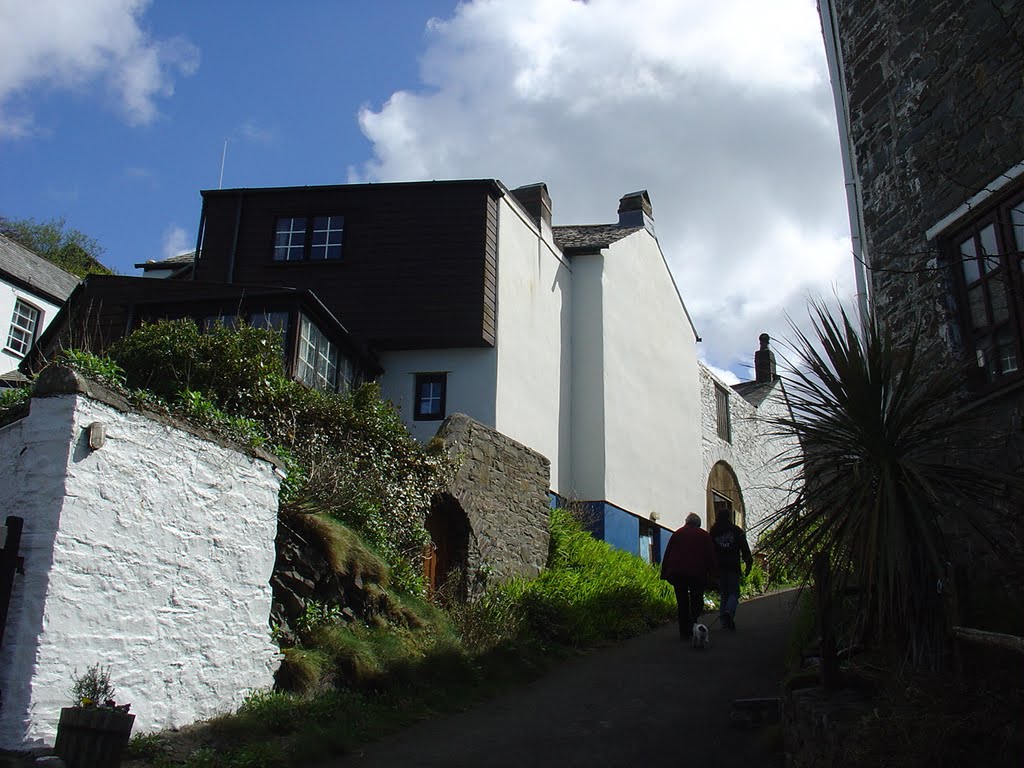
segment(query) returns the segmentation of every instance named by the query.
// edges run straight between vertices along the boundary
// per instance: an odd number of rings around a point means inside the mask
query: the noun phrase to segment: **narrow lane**
[[[674,624],[571,662],[543,678],[463,713],[422,722],[381,742],[369,745],[344,759],[322,764],[322,768],[479,767],[631,766],[692,765],[704,768],[755,768],[775,765],[764,730],[738,727],[729,720],[730,704],[736,698],[777,697],[797,593],[791,591],[744,602],[737,613],[738,631],[729,633],[714,625],[711,648],[702,652],[680,642]]]

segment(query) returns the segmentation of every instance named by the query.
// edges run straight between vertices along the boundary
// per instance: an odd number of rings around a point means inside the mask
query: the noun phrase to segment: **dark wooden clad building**
[[[291,376],[311,386],[329,390],[346,390],[358,382],[375,378],[383,372],[374,355],[349,333],[337,318],[310,290],[273,286],[241,285],[132,277],[91,275],[78,285],[61,312],[31,350],[21,367],[26,373],[37,371],[62,347],[84,348],[99,352],[144,323],[165,319],[191,318],[204,329],[217,323],[231,325],[240,320],[254,326],[275,329],[282,334],[284,370]]]
[[[494,346],[495,332],[498,201],[505,191],[495,180],[472,180],[203,191],[200,249],[192,277],[198,281],[289,286],[313,290],[326,306],[341,318],[350,331],[379,350]]]

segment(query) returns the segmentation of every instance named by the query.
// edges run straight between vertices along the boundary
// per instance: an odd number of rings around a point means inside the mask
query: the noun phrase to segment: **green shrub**
[[[535,580],[528,582],[516,581],[504,587],[520,604],[524,631],[534,638],[576,647],[584,647],[606,640],[632,636],[672,618],[675,614],[674,595],[670,585],[660,580],[659,569],[630,554],[595,539],[565,510],[557,509],[551,512],[552,545],[548,568]]]
[[[57,364],[67,365],[86,376],[109,386],[116,387],[124,386],[125,381],[125,372],[118,364],[108,357],[96,355],[86,351],[71,349],[64,349],[59,352],[56,359]]]
[[[427,535],[423,524],[432,496],[449,482],[454,466],[441,445],[422,446],[411,437],[393,406],[382,400],[377,384],[365,384],[350,394],[324,393],[285,378],[282,362],[280,334],[240,323],[235,329],[220,325],[203,334],[192,319],[145,324],[107,350],[112,363],[123,368],[126,387],[150,391],[204,425],[248,446],[270,445],[283,457],[290,472],[280,499],[284,507],[328,515],[357,532],[388,564],[391,582],[396,588],[422,594],[424,586],[419,560]]]

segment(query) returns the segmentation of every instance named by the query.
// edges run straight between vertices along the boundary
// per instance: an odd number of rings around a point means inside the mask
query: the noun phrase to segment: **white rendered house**
[[[78,278],[5,236],[0,235],[0,375],[0,384],[17,380],[17,375],[7,375],[16,369],[36,339],[55,316],[70,293],[79,282]]]

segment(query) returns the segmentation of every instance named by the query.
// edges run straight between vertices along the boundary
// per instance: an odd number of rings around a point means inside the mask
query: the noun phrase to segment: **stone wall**
[[[714,465],[721,460],[733,469],[743,497],[746,529],[756,532],[750,538],[751,547],[755,543],[756,535],[771,516],[790,500],[796,471],[784,469],[784,462],[780,457],[791,454],[800,448],[794,439],[784,439],[771,434],[770,419],[790,415],[781,380],[762,385],[756,393],[757,406],[719,380],[704,365],[700,365],[703,477],[706,483]],[[731,442],[718,437],[717,420],[716,383],[729,392]],[[698,513],[704,519],[706,510],[700,509]]]
[[[452,454],[460,458],[460,467],[449,492],[466,514],[470,529],[466,567],[470,594],[477,592],[488,581],[502,581],[514,576],[535,577],[546,564],[549,544],[548,531],[550,462],[542,455],[462,414],[454,414],[446,419],[437,432]]]
[[[942,335],[955,356],[959,354],[951,297],[950,274],[925,231],[1024,158],[1021,136],[1024,129],[1024,16],[1014,0],[968,3],[955,0],[832,0],[838,12],[845,81],[850,103],[850,129],[862,191],[867,252],[876,270],[870,273],[877,316],[895,328],[910,327],[919,316],[926,318],[931,336]]]
[[[1024,17],[1016,0],[968,3],[951,0],[832,0],[837,12],[850,116],[849,125],[861,191],[873,303],[878,320],[897,333],[923,320],[926,339],[937,339],[949,366],[967,362],[959,324],[953,284],[953,267],[937,248],[942,232],[927,233],[962,205],[978,208],[972,197],[1008,180],[1007,174],[1024,160]],[[978,443],[976,453],[988,448],[987,462],[999,469],[1020,474],[1024,469],[1024,382],[1018,381],[983,398],[965,396],[949,407],[959,409],[990,442]],[[1006,583],[1019,585],[1024,569],[1020,511],[1000,493],[985,506],[1001,511],[993,518],[995,540],[1017,543],[1015,575]],[[975,552],[962,547],[972,572],[988,572]]]
[[[23,749],[52,744],[60,708],[69,705],[72,676],[96,664],[109,667],[119,703],[131,703],[137,733],[180,726],[235,708],[249,689],[270,685],[279,658],[268,629],[280,478],[272,461],[191,430],[167,417],[131,408],[122,398],[63,369],[51,369],[41,376],[27,417],[0,429],[0,492],[5,514],[24,517],[24,575],[16,576],[8,623],[0,653],[0,749]],[[99,449],[90,449],[86,427],[95,422],[104,425],[105,440]]]

